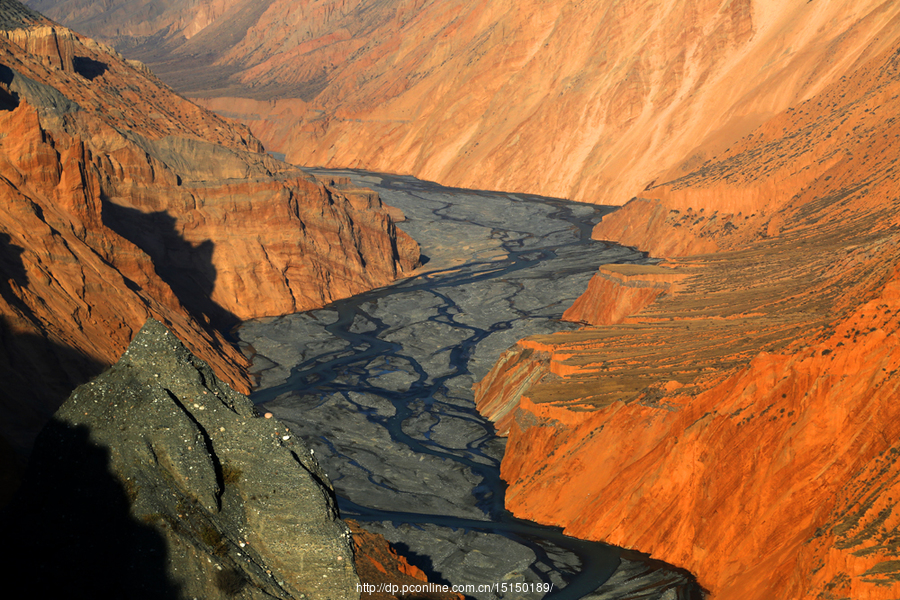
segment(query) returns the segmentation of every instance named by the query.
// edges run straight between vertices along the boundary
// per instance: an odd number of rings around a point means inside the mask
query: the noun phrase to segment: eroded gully
[[[369,530],[383,534],[436,582],[461,585],[521,584],[469,594],[476,598],[629,599],[687,598],[696,594],[691,576],[615,547],[566,537],[557,529],[514,518],[503,506],[505,484],[498,475],[505,442],[474,408],[472,384],[485,375],[501,352],[522,337],[576,327],[558,319],[584,289],[600,263],[649,261],[645,255],[627,248],[590,240],[590,229],[609,208],[531,196],[452,189],[410,178],[359,172],[324,172],[320,174],[350,176],[356,183],[377,190],[385,203],[401,208],[408,219],[400,227],[418,241],[428,262],[409,279],[310,312],[244,323],[238,333],[252,356],[260,384],[252,397],[309,443],[335,486],[342,516],[358,520]]]

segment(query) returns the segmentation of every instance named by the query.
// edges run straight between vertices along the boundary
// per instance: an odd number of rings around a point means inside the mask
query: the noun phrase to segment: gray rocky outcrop
[[[116,365],[92,381],[76,389],[38,439],[22,492],[4,516],[12,536],[6,540],[19,550],[12,564],[16,576],[30,582],[38,596],[77,598],[299,598],[339,600],[358,596],[349,531],[337,515],[332,488],[308,447],[275,419],[259,418],[250,400],[222,383],[205,363],[194,356],[161,324],[150,319]]]

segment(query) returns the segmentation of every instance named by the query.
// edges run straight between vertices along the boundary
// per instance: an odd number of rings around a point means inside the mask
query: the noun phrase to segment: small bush
[[[234,596],[241,592],[246,583],[243,574],[237,569],[233,568],[229,568],[217,572],[215,578],[215,584],[217,588],[227,596]]]
[[[227,554],[228,546],[227,540],[222,536],[220,532],[211,526],[205,524],[200,527],[200,538],[203,543],[210,548],[215,555],[220,556]]]
[[[134,480],[129,478],[124,480],[123,485],[125,489],[125,493],[129,501],[129,504],[134,504],[138,496],[139,489],[137,484]]]
[[[240,479],[242,475],[242,471],[241,469],[229,464],[224,464],[222,467],[222,471],[223,481],[225,485],[232,485],[237,483]]]

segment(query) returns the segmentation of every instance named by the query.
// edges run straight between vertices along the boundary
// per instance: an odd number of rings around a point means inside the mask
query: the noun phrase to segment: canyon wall
[[[900,55],[897,47],[883,51],[822,92],[767,121],[721,155],[687,175],[651,189],[598,224],[594,236],[622,241],[673,258],[644,274],[616,264],[602,269],[568,317],[599,326],[523,340],[505,353],[476,389],[479,406],[510,437],[501,472],[510,485],[506,502],[516,515],[566,527],[568,533],[634,548],[691,571],[714,598],[895,598],[900,590],[896,461],[898,454],[900,378],[900,245],[900,176],[896,143],[900,138]]]
[[[248,361],[227,338],[227,330],[241,319],[306,310],[387,283],[419,264],[418,244],[394,227],[398,211],[382,204],[378,195],[338,178],[318,180],[269,156],[247,128],[192,104],[158,80],[146,67],[50,21],[12,0],[0,0],[0,327],[0,503],[5,534],[18,551],[6,564],[38,595],[78,598],[163,597],[358,598],[356,560],[366,569],[379,558],[382,582],[424,581],[426,577],[391,551],[384,539],[369,535],[354,551],[349,530],[337,517],[333,490],[308,449],[273,420],[259,419],[243,392],[249,391]],[[20,465],[33,449],[27,472]]]
[[[83,0],[32,0],[31,5],[150,64],[166,81],[207,106],[248,123],[264,142],[296,164],[360,168],[409,174],[454,186],[527,192],[606,204],[623,204],[647,187],[691,172],[776,114],[809,98],[893,44],[899,34],[890,24],[900,7],[883,0],[779,3],[766,0],[672,0],[665,2],[546,0],[475,2],[436,0],[318,0],[290,1],[204,0],[186,4],[154,0],[138,4],[116,1],[99,4]]]
[[[265,154],[259,141],[245,128],[184,100],[138,63],[126,61],[109,48],[52,23],[15,2],[0,2],[0,234],[2,241],[2,359],[5,387],[0,434],[17,453],[26,453],[35,434],[76,384],[114,362],[149,316],[164,322],[225,380],[242,392],[249,389],[246,360],[220,333],[241,319],[306,310],[386,283],[418,264],[418,246],[398,229],[377,195],[342,180],[320,181]]]

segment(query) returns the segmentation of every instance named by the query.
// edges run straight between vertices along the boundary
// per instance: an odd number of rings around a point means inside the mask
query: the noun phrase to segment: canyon
[[[451,186],[531,193],[620,206],[649,185],[687,174],[775,115],[815,95],[871,57],[895,45],[898,31],[891,24],[900,8],[883,0],[781,3],[768,0],[682,0],[629,2],[564,0],[468,2],[461,0],[266,0],[204,0],[185,4],[163,0],[92,2],[85,0],[30,0],[33,7],[144,62],[182,93],[249,125],[270,150],[285,153],[289,162],[308,166],[347,167],[408,174]]]
[[[507,440],[501,466],[508,509],[516,516],[564,528],[567,534],[635,549],[691,573],[712,598],[895,598],[900,590],[896,463],[899,284],[897,271],[900,7],[890,2],[678,1],[664,3],[340,1],[142,3],[143,11],[126,10],[126,3],[35,0],[32,5],[147,62],[179,90],[227,116],[241,117],[262,141],[294,163],[400,171],[452,185],[544,194],[620,206],[593,227],[593,238],[636,247],[658,260],[637,264],[602,264],[562,316],[564,331],[505,333],[508,350],[493,345],[474,385],[478,408]],[[251,131],[181,100],[143,67],[5,0],[2,87],[3,153],[4,223],[4,348],[9,380],[21,390],[41,389],[38,403],[14,406],[7,439],[22,449],[76,381],[112,363],[148,315],[163,321],[226,381],[247,392],[249,361],[219,332],[240,320],[307,310],[384,284],[418,265],[418,250],[375,195],[341,174],[310,175],[265,155]],[[391,392],[422,374],[387,364],[363,372]],[[259,195],[276,198],[258,218],[228,220]],[[425,416],[412,423],[424,432],[443,430]],[[367,416],[389,408],[344,402]],[[287,404],[280,409],[293,428],[305,427]],[[294,238],[322,262],[294,255]],[[317,409],[328,416],[343,400],[333,397]],[[69,382],[45,381],[48,364]],[[328,466],[349,486],[345,466]],[[109,279],[121,282],[110,305]],[[489,245],[477,260],[497,259]]]
[[[2,292],[4,375],[9,391],[3,402],[2,436],[17,453],[26,453],[32,439],[74,385],[116,361],[140,326],[151,316],[165,323],[237,390],[249,391],[245,360],[220,333],[244,318],[305,310],[387,283],[418,263],[416,243],[398,229],[376,195],[339,180],[320,181],[263,153],[263,146],[243,127],[185,101],[137,63],[129,63],[108,48],[59,26],[13,2],[4,2],[0,42],[2,91],[0,169],[3,192],[2,227],[5,280]]]
[[[277,424],[259,419],[251,402],[238,392],[250,390],[249,363],[226,333],[242,319],[308,309],[385,284],[419,265],[418,245],[394,225],[403,215],[383,205],[377,195],[339,178],[319,179],[271,157],[247,128],[186,101],[143,66],[12,1],[0,0],[0,268],[3,274],[0,292],[0,369],[4,383],[0,415],[0,513],[9,542],[20,551],[6,566],[30,582],[33,591],[76,598],[167,597],[356,597],[356,557],[364,567],[380,557],[381,575],[389,581],[424,581],[424,575],[391,551],[383,538],[366,534],[354,545],[331,500],[332,492],[307,448],[297,441],[242,457],[233,452],[272,440]]]
[[[364,172],[338,172],[373,190],[408,217],[402,225],[420,244],[428,262],[409,279],[305,313],[247,321],[236,331],[251,357],[259,383],[251,398],[309,444],[334,485],[338,506],[368,530],[382,534],[428,571],[429,579],[467,587],[466,596],[486,600],[493,598],[539,598],[613,600],[698,599],[698,589],[691,575],[634,553],[561,535],[559,531],[512,517],[504,508],[504,485],[498,476],[504,446],[491,424],[474,410],[472,383],[485,375],[501,352],[521,336],[577,328],[559,320],[567,306],[577,297],[601,262],[616,261],[626,266],[653,263],[642,252],[590,240],[592,225],[609,209],[555,199],[449,188],[411,178]],[[485,583],[507,587],[479,590]]]

